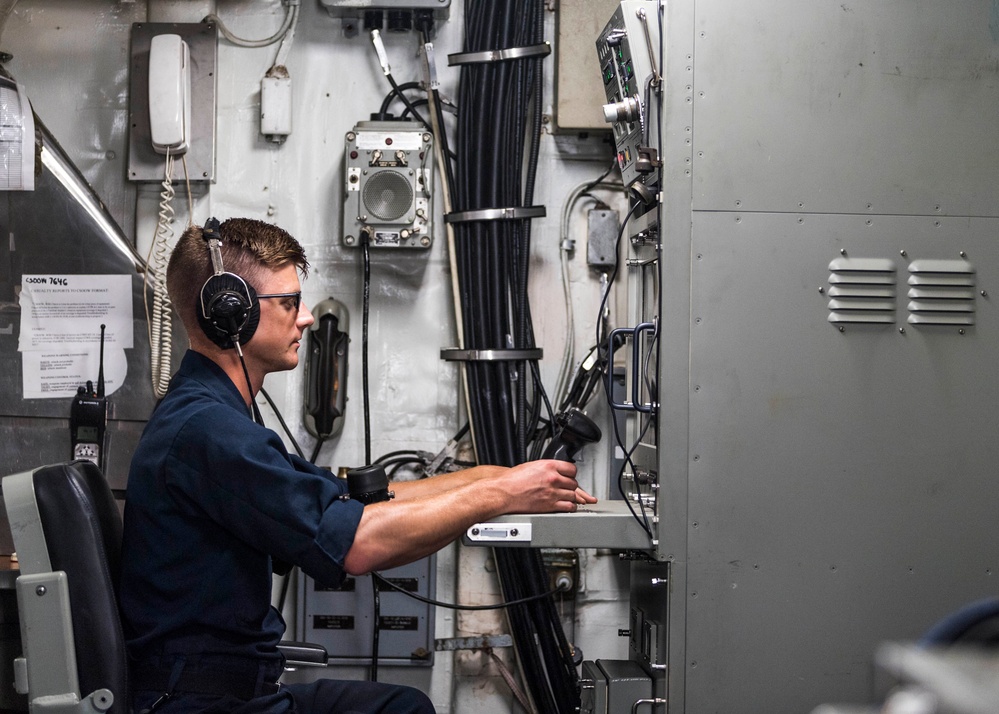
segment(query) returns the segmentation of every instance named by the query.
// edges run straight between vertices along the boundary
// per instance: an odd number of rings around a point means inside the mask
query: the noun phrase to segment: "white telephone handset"
[[[185,153],[189,147],[191,136],[191,78],[189,49],[187,43],[177,34],[161,34],[153,37],[150,46],[148,87],[151,142],[156,153],[176,155]]]

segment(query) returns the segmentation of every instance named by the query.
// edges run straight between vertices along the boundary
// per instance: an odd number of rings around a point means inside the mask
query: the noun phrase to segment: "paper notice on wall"
[[[100,368],[101,325],[104,325],[104,370],[105,394],[111,394],[123,383],[128,371],[124,350],[133,347],[132,281],[129,275],[23,275],[20,294],[21,324],[18,349],[22,354],[22,385],[24,398],[61,398],[76,395],[78,387],[90,381],[96,385]]]
[[[75,396],[79,387],[91,381],[95,390],[100,367],[99,350],[72,353],[40,352],[22,352],[23,398],[61,398]],[[127,373],[127,362],[124,350],[105,348],[104,361],[105,394],[109,395],[121,386]]]

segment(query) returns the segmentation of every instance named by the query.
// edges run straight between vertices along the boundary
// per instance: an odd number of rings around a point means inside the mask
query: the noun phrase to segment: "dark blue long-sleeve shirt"
[[[270,606],[272,558],[297,565],[320,584],[337,586],[344,577],[343,562],[353,540],[363,507],[359,502],[339,500],[346,489],[342,481],[300,458],[288,454],[278,434],[252,421],[235,385],[214,362],[193,351],[187,353],[166,395],[147,425],[131,463],[125,508],[121,603],[125,634],[133,661],[164,666],[175,656],[204,656],[215,661],[280,660],[276,647],[286,627],[279,613]]]

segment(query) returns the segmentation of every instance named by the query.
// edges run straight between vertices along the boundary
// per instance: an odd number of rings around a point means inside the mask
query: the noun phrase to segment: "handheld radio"
[[[78,387],[77,395],[73,399],[70,413],[71,455],[74,460],[80,459],[92,461],[103,471],[105,470],[105,438],[107,422],[108,403],[105,395],[104,372],[103,368],[105,325],[101,324],[101,333],[99,369],[96,391],[90,379],[85,386]]]

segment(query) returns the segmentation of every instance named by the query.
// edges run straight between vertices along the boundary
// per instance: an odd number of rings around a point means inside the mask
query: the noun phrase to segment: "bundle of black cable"
[[[456,151],[450,195],[453,213],[532,206],[539,149],[543,104],[542,55],[519,59],[463,64],[459,84]],[[536,347],[527,295],[531,227],[527,218],[454,222],[455,252],[465,350],[530,350]],[[543,407],[548,406],[535,361],[470,361],[466,366],[471,416],[480,463],[512,465],[526,461],[540,423]],[[531,697],[540,714],[570,714],[579,708],[578,674],[552,597],[507,608],[511,630]],[[544,0],[469,0],[465,5],[465,54],[536,46],[544,43]],[[549,581],[537,549],[501,549],[494,551],[504,595],[508,601],[546,593]],[[445,172],[452,173],[449,157],[445,162]]]

